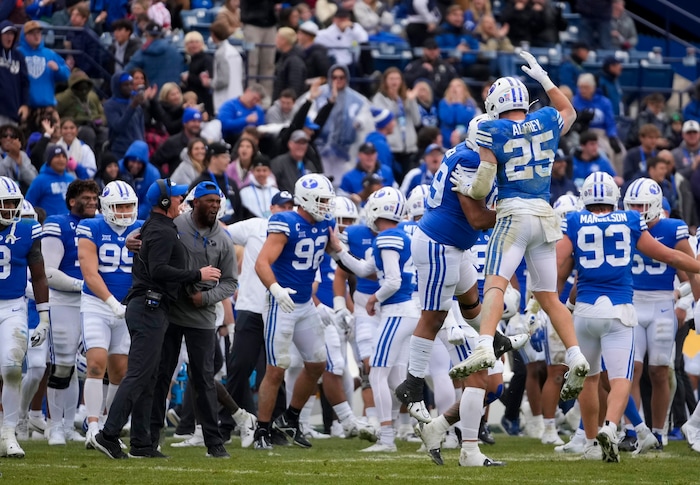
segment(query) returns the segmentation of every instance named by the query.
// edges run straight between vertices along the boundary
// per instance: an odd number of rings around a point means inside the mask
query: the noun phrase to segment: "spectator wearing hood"
[[[16,124],[28,118],[29,112],[29,79],[24,55],[16,47],[18,36],[17,28],[9,20],[5,20],[0,23],[0,46],[2,57],[0,64],[0,125],[11,123]]]
[[[68,89],[56,95],[57,103],[56,108],[61,118],[68,117],[72,118],[79,127],[78,137],[91,147],[96,152],[108,138],[107,119],[103,106],[98,96],[93,90],[93,82],[84,71],[74,68],[68,80]]]
[[[148,145],[143,141],[138,140],[131,143],[119,163],[119,176],[133,187],[139,201],[138,207],[139,209],[138,218],[144,220],[149,216],[151,205],[147,200],[147,193],[149,188],[160,176],[158,169],[153,166],[149,160]]]
[[[40,23],[32,20],[25,24],[21,35],[18,50],[24,55],[29,79],[29,106],[32,110],[52,106],[56,106],[57,102],[54,94],[56,84],[68,81],[70,71],[63,58],[50,49],[45,47]]]
[[[67,171],[68,158],[65,150],[58,145],[54,145],[47,150],[46,162],[42,167],[39,173],[30,186],[25,197],[35,207],[40,207],[45,210],[47,216],[64,214],[68,212],[65,198],[68,185],[76,178]]]
[[[394,177],[391,168],[385,166],[378,161],[376,148],[372,143],[366,142],[360,148],[358,154],[358,161],[355,168],[346,173],[343,177],[339,189],[354,201],[356,204],[360,204],[363,200],[360,194],[362,193],[364,188],[363,182],[368,175],[372,174],[376,174],[380,176],[383,182],[383,186],[394,186]]]
[[[280,96],[281,92],[286,88],[292,89],[296,93],[303,93],[306,89],[306,80],[307,76],[306,67],[301,49],[297,45],[297,34],[291,27],[282,27],[277,31],[275,43],[279,54],[275,68],[272,99],[277,100]]]
[[[104,107],[109,127],[110,150],[118,157],[123,157],[127,150],[133,142],[145,140],[144,107],[155,95],[155,87],[134,90],[132,75],[127,72],[113,75],[111,84],[113,96],[106,101]],[[143,206],[148,208],[148,203]]]
[[[178,133],[169,137],[155,152],[152,159],[153,164],[164,174],[173,174],[175,170],[181,161],[180,155],[183,149],[187,148],[190,141],[200,136],[201,132],[202,115],[198,109],[194,108],[186,108],[183,113],[182,122],[182,130]]]
[[[146,26],[146,40],[141,49],[130,59],[129,63],[125,66],[124,70],[129,72],[135,68],[139,68],[143,70],[149,80],[158,88],[167,82],[172,82],[179,83],[181,74],[185,69],[183,57],[178,51],[176,47],[168,40],[162,38],[162,27],[152,22]]]

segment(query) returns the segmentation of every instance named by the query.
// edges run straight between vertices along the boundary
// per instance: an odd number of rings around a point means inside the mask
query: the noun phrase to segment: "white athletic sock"
[[[232,416],[235,422],[238,427],[242,427],[248,415],[246,411],[244,409],[240,408],[232,415]]]
[[[382,425],[380,429],[380,433],[379,434],[381,443],[386,445],[390,445],[394,444],[395,436],[395,431],[392,425]]]
[[[545,418],[543,420],[545,431],[556,430],[556,422],[555,418]]]
[[[340,403],[332,406],[334,411],[338,418],[341,423],[347,419],[353,417],[353,413],[348,402],[344,401]]]
[[[79,386],[77,374],[75,371],[71,378],[70,384],[64,395],[64,426],[67,428],[74,429],[74,422],[78,404],[79,396]]]
[[[434,343],[435,341],[413,335],[410,339],[409,350],[409,366],[408,371],[413,377],[424,378],[429,364],[430,358]]]
[[[435,427],[435,429],[443,433],[449,431],[447,430],[451,427],[450,425],[444,416],[445,415],[440,415],[432,421],[431,421],[430,425]]]
[[[481,417],[481,411],[486,390],[478,388],[468,387],[464,391],[460,403],[460,420],[459,424],[462,431],[462,441],[476,441],[478,437],[478,433]]]
[[[473,318],[467,319],[465,319],[468,324],[478,332],[480,331],[481,319],[481,312],[480,314]]]
[[[380,422],[385,422],[392,421],[392,406],[393,404],[391,391],[389,387],[388,380],[390,369],[385,367],[373,367],[370,372],[369,377],[371,385],[378,416]]]
[[[105,408],[108,415],[109,410],[114,400],[114,398],[119,388],[119,384],[112,384],[110,383],[107,388],[105,403]]]
[[[398,421],[399,425],[410,425],[410,414],[406,413],[399,413],[398,417]]]
[[[2,394],[2,404],[4,413],[2,427],[14,429],[17,425],[19,418],[19,409],[21,397],[20,393],[21,379],[21,369],[13,366],[2,367],[2,374],[4,382]]]
[[[101,378],[87,378],[85,381],[83,395],[88,418],[98,418],[103,412],[103,383]]]
[[[376,407],[367,407],[365,410],[365,414],[368,419],[371,418],[377,418],[377,412]]]
[[[477,343],[477,347],[485,347],[491,349],[493,348],[493,345],[494,337],[490,335],[480,335],[478,338]]]
[[[39,385],[44,374],[45,368],[33,367],[29,367],[22,380],[21,386],[20,411],[20,419],[25,419],[31,402],[38,389]]]
[[[42,410],[29,410],[29,412],[28,414],[30,418],[41,419],[43,419],[44,415]]]
[[[460,388],[454,388],[455,401],[457,401],[461,400],[462,392],[463,394],[463,390],[460,386]]]

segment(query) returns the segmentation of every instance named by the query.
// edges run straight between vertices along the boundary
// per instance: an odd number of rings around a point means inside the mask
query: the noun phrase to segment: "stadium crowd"
[[[440,243],[473,254],[474,288],[456,285],[455,301],[424,303],[422,308],[449,315],[431,356],[428,408],[441,417],[414,428],[416,408],[392,409],[393,393],[407,374],[422,379],[411,360],[424,317],[412,302],[413,294],[424,292],[414,236],[423,213],[440,205],[448,180],[464,199],[474,194],[449,177],[455,152],[488,148],[479,129],[499,77],[541,94],[531,112],[551,104],[561,113],[575,114],[547,155],[552,167],[546,202],[564,212],[584,209],[578,201],[592,175],[607,174],[605,189],[618,190],[627,210],[636,203],[627,195],[644,190],[663,198],[663,210],[645,212],[650,231],[658,216],[678,222],[671,247],[689,253],[700,219],[700,82],[695,83],[688,103],[674,112],[663,93],[652,92],[632,101],[621,85],[622,56],[611,55],[591,64],[591,52],[634,52],[638,33],[621,0],[576,0],[567,8],[581,15],[577,40],[566,39],[565,5],[547,0],[507,0],[496,13],[489,0],[403,0],[392,5],[378,0],[316,1],[282,4],[271,1],[229,0],[219,6],[204,35],[184,21],[198,2],[150,0],[13,2],[0,1],[0,177],[0,224],[10,240],[17,222],[7,201],[23,200],[22,213],[45,225],[28,227],[27,241],[41,240],[42,271],[35,246],[25,247],[24,264],[31,272],[28,349],[19,359],[2,356],[4,422],[0,442],[1,456],[25,456],[18,441],[41,435],[53,446],[81,440],[114,458],[126,457],[116,442],[117,425],[100,432],[127,369],[129,312],[123,307],[128,288],[110,288],[110,266],[129,280],[137,246],[128,247],[125,229],[134,230],[158,208],[170,215],[164,200],[190,193],[175,226],[214,246],[235,245],[234,267],[215,275],[189,266],[188,309],[173,305],[166,351],[152,378],[159,383],[150,423],[150,442],[134,447],[133,427],[131,456],[162,457],[160,435],[166,390],[184,360],[197,380],[166,414],[183,446],[206,446],[209,456],[228,457],[222,444],[235,432],[246,446],[267,449],[290,442],[303,447],[328,436],[358,436],[374,443],[363,452],[393,452],[395,438],[422,441],[436,463],[441,463],[440,447],[459,447],[477,432],[481,443],[495,443],[488,426],[488,404],[499,398],[507,407],[501,423],[508,434],[533,436],[561,450],[599,459],[578,419],[587,413],[561,387],[578,345],[558,343],[550,320],[529,297],[524,263],[502,293],[507,307],[493,344],[498,357],[508,350],[513,377],[504,388],[500,360],[478,386],[465,380],[467,390],[480,389],[480,400],[467,410],[479,416],[465,438],[452,409],[464,386],[452,385],[446,372],[486,341],[467,327],[479,324],[487,247],[495,221],[494,203],[464,209],[474,244]],[[700,453],[700,422],[691,421],[697,403],[698,359],[683,359],[683,343],[693,324],[692,297],[685,273],[679,272],[672,321],[661,330],[647,322],[633,358],[631,397],[618,448],[638,452],[662,448],[666,439],[686,439]],[[554,103],[550,85],[520,68],[529,47],[551,49],[562,55]],[[415,51],[409,63],[376,70],[375,47],[406,43]],[[182,336],[202,344],[192,327],[217,332],[210,359],[177,354]],[[86,335],[81,315],[110,314],[122,328],[105,347],[104,336]],[[215,211],[231,240],[204,234],[208,211]],[[308,420],[318,392],[324,408],[323,430],[312,428]],[[291,340],[268,337],[275,319],[293,328]],[[471,450],[459,463],[471,466],[499,464]],[[211,305],[212,326],[191,325],[180,316],[196,319]],[[347,369],[348,346],[361,368],[357,385]],[[638,274],[649,266],[665,271],[666,265],[637,255]],[[200,284],[221,278],[219,302]],[[352,409],[355,386],[361,388],[364,410]],[[336,227],[342,243],[329,234],[308,244],[308,234],[332,232]],[[605,444],[608,422],[600,437],[604,460],[615,461]],[[3,305],[26,299],[1,289]],[[441,267],[438,252],[422,268]],[[134,215],[121,215],[119,205],[133,206]],[[287,260],[296,251],[308,267]],[[183,229],[181,217],[192,217],[194,226]],[[26,352],[25,377],[16,375]],[[566,445],[560,436],[567,430],[575,435]],[[104,225],[85,221],[102,213]],[[134,406],[141,426],[145,407]],[[320,207],[336,196],[335,209]],[[415,259],[419,282],[411,280]],[[290,279],[288,264],[300,273]]]

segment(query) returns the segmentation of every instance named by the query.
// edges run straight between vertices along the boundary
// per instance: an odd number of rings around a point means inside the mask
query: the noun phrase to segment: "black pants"
[[[683,346],[685,340],[689,332],[689,326],[687,322],[679,327],[676,336],[675,370],[677,385],[676,393],[672,398],[672,405],[671,409],[672,413],[671,424],[671,428],[679,428],[688,420],[688,412],[692,413],[697,404],[692,386],[684,367]]]
[[[237,312],[233,347],[227,359],[227,390],[239,406],[249,412],[257,414],[252,392],[250,388],[249,379],[253,371],[257,366],[257,375],[258,383],[262,381],[265,371],[264,325],[262,314],[242,310]],[[286,390],[283,382],[279,389],[273,416],[278,416],[286,409]],[[258,365],[259,361],[263,365]]]
[[[512,363],[513,376],[508,387],[500,399],[505,406],[504,415],[508,420],[513,421],[519,419],[520,409],[525,388],[525,384],[527,377],[527,369],[519,352],[511,352],[513,358]]]
[[[197,420],[201,425],[205,443],[207,447],[211,447],[224,444],[218,426],[218,404],[214,380],[214,363],[215,329],[199,329],[170,324],[164,337],[157,379],[153,396],[153,405],[150,418],[150,427],[153,444],[157,444],[164,421],[166,409],[166,403],[172,376],[178,361],[183,335],[186,343],[189,359],[190,379],[187,386],[194,390],[195,415]]]
[[[146,448],[152,446],[150,431],[150,424],[153,395],[164,336],[168,327],[167,308],[163,305],[156,309],[145,308],[145,297],[136,297],[129,301],[126,312],[126,322],[131,338],[131,345],[128,357],[128,367],[127,372],[118,389],[111,407],[103,430],[104,436],[117,438],[131,413],[132,418],[131,427],[131,448]],[[157,443],[158,436],[154,439]]]

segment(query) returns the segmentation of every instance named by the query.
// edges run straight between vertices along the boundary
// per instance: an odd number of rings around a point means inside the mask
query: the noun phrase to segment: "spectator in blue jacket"
[[[387,136],[393,133],[396,123],[393,114],[387,109],[383,109],[372,107],[371,111],[375,125],[376,131],[368,134],[365,141],[373,144],[377,152],[377,158],[382,165],[389,167],[396,173],[402,174],[401,166],[394,167],[394,159]]]
[[[19,51],[24,55],[29,77],[29,107],[33,110],[41,108],[56,106],[57,102],[54,94],[56,84],[68,81],[70,71],[63,58],[52,50],[45,47],[40,23],[33,20],[24,24],[23,31],[20,37]]]
[[[443,144],[445,148],[449,148],[457,144],[466,133],[468,125],[472,118],[478,114],[476,103],[472,97],[464,81],[460,78],[456,78],[451,81],[448,87],[438,105],[438,118],[443,140]]]
[[[180,83],[181,73],[185,71],[184,58],[170,41],[162,38],[162,27],[151,21],[146,27],[146,40],[141,49],[133,55],[123,70],[131,72],[135,68],[140,68],[145,72],[147,79],[159,89],[168,82]]]
[[[484,80],[488,79],[490,73],[488,65],[482,65],[478,63],[479,45],[477,38],[473,36],[465,29],[463,24],[464,16],[462,8],[458,5],[451,5],[447,10],[445,21],[440,27],[436,35],[435,39],[441,50],[442,56],[454,64],[456,69],[461,75]]]
[[[580,147],[575,150],[571,158],[573,169],[573,180],[579,191],[586,177],[592,173],[600,171],[604,172],[614,177],[618,186],[622,184],[622,178],[618,177],[611,163],[599,149],[598,142],[598,136],[593,131],[586,131],[581,134],[580,141]]]
[[[158,169],[149,162],[149,149],[147,144],[143,141],[134,141],[128,148],[122,159],[118,161],[119,167],[119,177],[129,183],[134,189],[139,200],[139,209],[138,218],[144,220],[148,217],[151,207],[147,201],[146,196],[148,189],[160,176]]]
[[[691,100],[683,109],[683,118],[685,121],[692,120],[696,121],[700,123],[700,82],[697,82],[692,90],[693,96]]]
[[[65,198],[68,185],[76,178],[67,171],[67,165],[68,159],[65,151],[61,146],[55,145],[47,150],[46,163],[42,166],[38,176],[33,181],[29,187],[25,198],[35,207],[40,207],[46,211],[47,216],[63,214],[69,212],[65,202]]]
[[[573,44],[570,55],[561,65],[559,71],[559,86],[566,85],[575,93],[577,81],[580,75],[585,72],[583,64],[588,58],[589,52],[589,48],[587,44],[582,42],[578,42]]]
[[[23,55],[16,47],[18,36],[17,30],[13,23],[8,20],[3,20],[0,24],[0,51],[3,61],[0,65],[0,125],[10,124],[16,124],[21,120],[26,120],[29,113],[28,103],[29,99],[29,82],[25,60]]]
[[[612,56],[605,58],[602,67],[602,71],[599,77],[598,81],[600,92],[610,100],[614,115],[617,117],[624,114],[624,107],[622,103],[622,98],[623,92],[619,81],[623,68],[621,61]]]
[[[123,157],[130,145],[135,141],[145,139],[144,106],[155,96],[156,86],[145,89],[134,89],[132,76],[126,71],[112,76],[111,85],[113,96],[105,102],[104,109],[108,124],[109,130],[110,149],[115,156]]]
[[[120,19],[127,17],[129,2],[128,0],[90,0],[90,10],[94,17],[94,24],[104,31],[109,30],[112,23]]]
[[[373,174],[377,174],[382,180],[383,186],[394,186],[394,178],[391,168],[385,166],[378,161],[376,148],[372,143],[366,142],[359,147],[358,156],[358,162],[356,167],[345,174],[342,179],[339,189],[357,204],[361,204],[365,199],[362,194],[365,187],[363,182],[368,175]]]
[[[224,138],[229,144],[234,146],[246,126],[258,126],[264,123],[264,110],[260,104],[265,94],[264,88],[258,84],[251,84],[246,89],[242,95],[237,98],[229,100],[222,104],[220,108],[217,116],[222,125],[222,131]]]
[[[400,188],[401,192],[407,197],[416,186],[424,184],[430,185],[433,179],[434,175],[440,167],[445,151],[445,150],[439,143],[433,143],[428,146],[425,151],[419,166],[409,171],[404,178]]]

